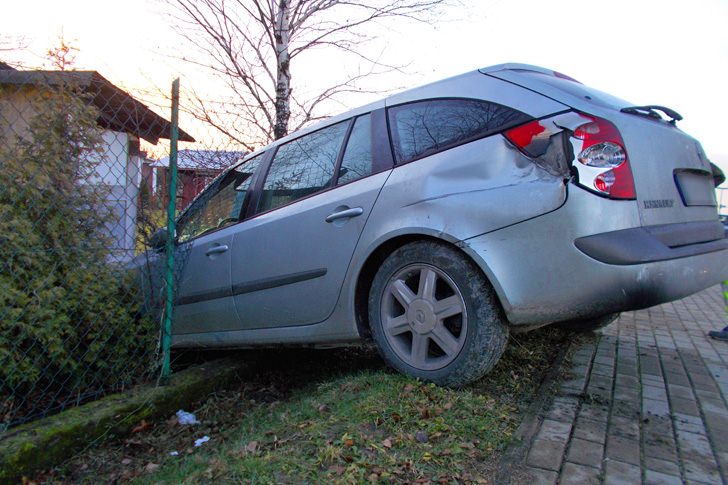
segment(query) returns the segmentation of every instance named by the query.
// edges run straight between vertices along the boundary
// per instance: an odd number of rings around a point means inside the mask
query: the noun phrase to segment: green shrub
[[[110,263],[110,243],[107,226],[114,223],[104,205],[105,192],[102,186],[88,183],[88,178],[101,158],[101,134],[97,124],[97,111],[72,86],[26,93],[24,113],[33,113],[24,123],[16,123],[15,134],[0,136],[0,169],[3,179],[0,189],[0,378],[0,412],[6,425],[19,421],[22,415],[31,416],[129,384],[153,370],[158,330],[154,322],[140,315],[133,280],[122,268]],[[8,98],[8,87],[0,87],[0,101]]]

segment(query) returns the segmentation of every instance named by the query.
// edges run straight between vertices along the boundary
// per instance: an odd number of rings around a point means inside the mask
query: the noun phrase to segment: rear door
[[[334,309],[351,257],[370,212],[387,177],[386,165],[377,160],[372,149],[372,116],[367,114],[352,120],[341,122],[303,136],[280,146],[274,156],[262,185],[256,215],[241,225],[243,229],[234,235],[232,257],[232,291],[239,318],[238,329],[254,329],[312,324],[325,320]]]
[[[711,167],[699,143],[668,121],[620,112],[633,104],[603,92],[588,87],[566,76],[537,67],[520,65],[504,65],[481,70],[484,74],[521,86],[549,97],[582,112],[606,118],[616,125],[624,141],[634,179],[639,213],[642,225],[656,225],[685,222],[717,220],[716,202]]]

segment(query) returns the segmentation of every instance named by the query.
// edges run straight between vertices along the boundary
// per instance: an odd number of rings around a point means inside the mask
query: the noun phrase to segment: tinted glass
[[[372,173],[372,164],[373,160],[371,146],[371,115],[366,115],[357,118],[346,147],[340,169],[338,183],[343,184],[366,176]]]
[[[334,175],[336,163],[348,125],[348,120],[304,136],[279,147],[273,160],[264,184],[259,211],[265,211],[278,207],[314,193],[330,185]]]
[[[504,129],[529,120],[530,117],[516,110],[494,103],[479,100],[457,99],[439,99],[413,103],[390,108],[388,112],[397,161],[401,163],[435,153],[439,151]]]
[[[211,231],[238,222],[244,202],[255,172],[259,166],[262,158],[261,154],[235,167],[212,185],[197,199],[179,222],[177,232],[179,241],[183,242]]]

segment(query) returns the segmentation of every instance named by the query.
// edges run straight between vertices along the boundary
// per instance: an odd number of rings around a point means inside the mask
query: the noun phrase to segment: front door
[[[178,241],[175,254],[176,262],[175,267],[181,269],[175,276],[175,313],[173,334],[177,335],[224,330],[237,327],[238,319],[231,291],[230,267],[234,233],[240,228],[240,217],[253,178],[263,156],[259,155],[236,166],[210,185],[183,215],[178,222]]]

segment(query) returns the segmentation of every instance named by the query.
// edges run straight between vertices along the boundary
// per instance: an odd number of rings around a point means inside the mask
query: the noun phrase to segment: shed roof
[[[248,153],[244,151],[199,150],[182,149],[178,151],[177,166],[180,169],[209,169],[218,170],[226,168],[243,158]],[[169,156],[166,156],[150,164],[151,166],[158,167],[169,167]]]
[[[171,123],[154,112],[148,107],[134,98],[130,94],[116,86],[95,71],[20,71],[9,69],[0,69],[0,84],[25,85],[71,86],[79,88],[90,95],[92,104],[100,110],[101,114],[98,120],[99,125],[105,128],[134,134],[154,144],[160,139],[170,139]],[[194,138],[180,129],[179,134],[179,141],[195,142]]]

